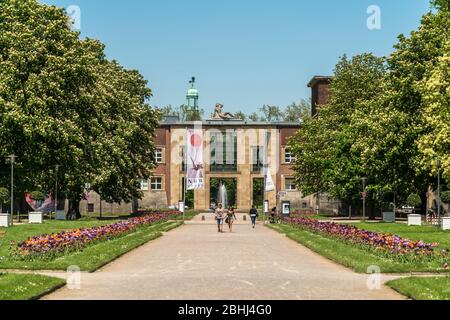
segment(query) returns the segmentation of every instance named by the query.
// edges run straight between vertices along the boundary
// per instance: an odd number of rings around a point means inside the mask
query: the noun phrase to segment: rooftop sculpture
[[[228,112],[223,112],[223,105],[217,102],[214,113],[213,112],[211,120],[234,120],[235,118],[236,117],[232,114]]]

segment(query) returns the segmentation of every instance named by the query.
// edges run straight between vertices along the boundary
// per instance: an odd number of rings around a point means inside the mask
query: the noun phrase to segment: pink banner
[[[196,129],[187,129],[187,134],[187,190],[191,190],[204,189],[204,176],[203,145],[203,131]]]

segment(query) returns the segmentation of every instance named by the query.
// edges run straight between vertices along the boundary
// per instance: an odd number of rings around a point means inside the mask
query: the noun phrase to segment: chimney
[[[330,100],[330,84],[333,77],[327,76],[316,76],[309,82],[308,87],[312,88],[312,98],[311,100],[312,104],[311,108],[312,116],[317,116],[318,106],[327,104]]]

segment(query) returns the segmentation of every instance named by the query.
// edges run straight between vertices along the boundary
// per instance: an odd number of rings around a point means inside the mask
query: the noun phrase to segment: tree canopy
[[[7,154],[13,153],[19,157],[17,167],[23,169],[23,173],[16,181],[17,195],[38,187],[50,193],[54,192],[55,178],[55,166],[59,165],[58,178],[62,193],[69,198],[71,211],[79,216],[79,202],[83,196],[85,183],[91,183],[94,189],[107,201],[129,201],[134,197],[140,197],[138,179],[149,177],[154,164],[154,131],[158,124],[159,114],[146,103],[152,94],[147,83],[137,71],[126,70],[116,62],[107,60],[104,53],[104,46],[101,42],[90,39],[82,40],[77,32],[71,30],[70,20],[63,9],[42,4],[35,0],[4,0],[0,6],[0,156],[4,159]]]
[[[433,1],[434,9],[422,18],[421,26],[409,36],[400,35],[393,53],[387,58],[378,58],[371,54],[358,55],[350,59],[344,56],[336,66],[334,78],[331,83],[331,99],[327,105],[320,106],[318,116],[305,121],[302,128],[290,143],[297,160],[295,164],[295,173],[298,187],[306,194],[325,192],[334,197],[350,202],[359,200],[361,190],[361,177],[367,178],[368,184],[369,200],[379,203],[386,201],[386,196],[390,194],[389,201],[406,204],[409,194],[420,194],[423,204],[429,187],[435,185],[437,173],[437,157],[442,160],[444,180],[450,184],[450,156],[449,41],[449,12],[445,1]]]

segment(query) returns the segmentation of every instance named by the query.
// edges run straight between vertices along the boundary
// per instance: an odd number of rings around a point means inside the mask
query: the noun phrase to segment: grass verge
[[[5,252],[4,244],[0,252],[4,255],[0,263],[0,269],[33,270],[67,270],[68,267],[77,266],[83,271],[93,272],[105,265],[134,249],[144,244],[161,236],[163,232],[166,232],[182,225],[182,222],[174,221],[167,222],[162,222],[139,228],[134,232],[119,238],[99,243],[88,247],[82,251],[62,256],[50,261],[18,261],[10,259],[8,254],[9,240],[8,241],[8,247]],[[7,234],[6,238],[10,238],[11,234]],[[13,240],[24,240],[22,238]],[[63,230],[59,228],[58,232]],[[105,224],[104,220],[101,225]]]
[[[54,290],[59,288],[65,284],[64,280],[56,278],[39,275],[9,274],[0,274],[0,300],[28,300],[37,299],[42,296],[51,292]]]
[[[359,247],[314,233],[307,231],[301,230],[290,225],[284,224],[272,225],[268,227],[285,235],[291,239],[297,242],[329,259],[360,273],[366,273],[370,266],[376,266],[380,267],[382,273],[397,273],[420,272],[425,272],[444,273],[449,271],[443,270],[442,266],[435,262],[411,262],[405,263],[392,259],[381,257]]]
[[[401,279],[389,281],[387,285],[398,292],[412,299],[417,300],[450,300],[450,277],[411,277],[409,278]]]
[[[200,211],[192,210],[188,210],[190,211],[186,211],[185,216],[185,220],[188,221],[192,220],[194,217],[200,214]],[[169,219],[179,221],[183,221],[183,216],[181,213],[180,215],[176,215],[169,217]]]

